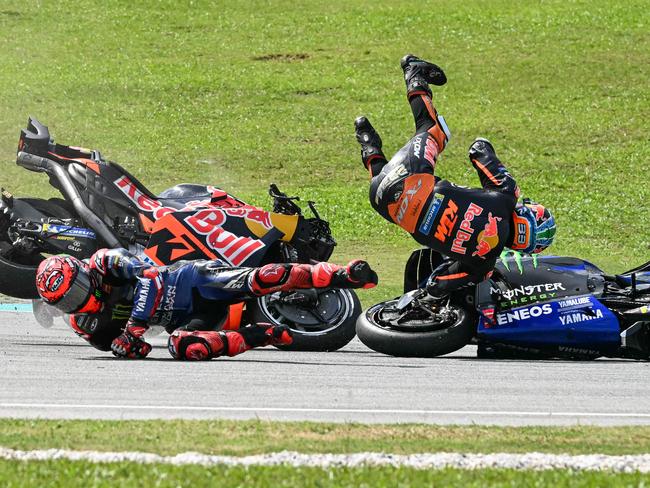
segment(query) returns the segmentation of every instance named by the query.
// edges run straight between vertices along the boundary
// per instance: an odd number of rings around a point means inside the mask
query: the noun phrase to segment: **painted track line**
[[[329,413],[352,414],[384,414],[429,415],[473,415],[489,417],[499,416],[522,417],[555,417],[610,418],[629,418],[650,419],[650,413],[644,412],[566,412],[544,411],[497,411],[475,410],[426,410],[390,409],[360,409],[338,408],[311,408],[289,407],[232,407],[220,406],[134,405],[94,404],[21,403],[0,403],[0,409],[4,408],[53,409],[79,409],[149,411],[225,412],[254,412],[297,413]]]
[[[39,461],[64,460],[100,463],[134,462],[145,464],[191,465],[212,466],[220,465],[235,466],[278,466],[330,468],[383,466],[406,467],[416,469],[438,469],[451,468],[471,470],[478,469],[498,469],[539,470],[562,469],[593,471],[636,472],[646,473],[650,472],[650,454],[615,456],[597,454],[585,455],[571,455],[536,453],[498,453],[488,454],[466,453],[428,453],[405,455],[365,452],[346,454],[305,454],[287,451],[241,457],[212,455],[188,452],[170,456],[164,456],[142,452],[120,452],[76,451],[55,449],[23,451],[0,447],[0,459],[20,461]]]

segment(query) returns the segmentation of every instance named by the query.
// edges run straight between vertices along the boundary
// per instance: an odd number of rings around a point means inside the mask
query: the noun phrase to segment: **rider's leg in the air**
[[[448,140],[448,131],[443,119],[438,115],[432,102],[429,84],[442,85],[446,84],[446,77],[442,69],[436,65],[422,60],[412,55],[405,55],[399,63],[403,69],[407,92],[407,97],[413,114],[415,125],[415,134],[427,132],[432,136],[437,145],[436,158],[444,149]],[[357,140],[361,146],[361,155],[364,166],[369,170],[371,178],[377,175],[388,161],[382,151],[382,140],[367,118],[362,116],[355,119],[355,129]]]
[[[438,147],[438,154],[443,151],[448,141],[444,120],[438,114],[432,102],[432,94],[429,84],[440,86],[446,83],[446,77],[442,69],[436,65],[422,60],[412,55],[405,55],[400,63],[404,73],[408,100],[413,114],[416,134],[427,132],[433,137]]]

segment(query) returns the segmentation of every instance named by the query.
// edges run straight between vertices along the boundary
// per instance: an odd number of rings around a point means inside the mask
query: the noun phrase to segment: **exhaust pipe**
[[[38,172],[44,172],[56,178],[61,185],[62,191],[67,200],[71,202],[77,214],[94,229],[111,248],[123,247],[111,230],[99,217],[86,206],[69,176],[62,166],[56,162],[49,159],[24,152],[20,150],[17,155],[17,164],[31,171]]]

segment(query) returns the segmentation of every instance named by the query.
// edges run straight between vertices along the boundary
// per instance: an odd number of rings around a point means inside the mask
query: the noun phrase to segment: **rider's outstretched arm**
[[[510,174],[497,156],[492,145],[487,139],[477,138],[472,144],[469,149],[469,158],[477,173],[481,182],[482,187],[488,190],[497,191],[518,198],[519,194],[519,190],[516,181]]]
[[[116,280],[120,282],[133,280],[140,276],[144,270],[152,267],[135,255],[123,248],[117,248],[115,249],[100,249],[90,257],[89,263],[90,269],[97,272],[105,278]],[[112,282],[108,284],[116,284]]]

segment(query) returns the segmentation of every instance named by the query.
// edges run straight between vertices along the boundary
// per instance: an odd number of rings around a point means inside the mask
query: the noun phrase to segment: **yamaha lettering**
[[[147,279],[148,280],[141,280],[140,283],[141,285],[139,289],[139,294],[135,309],[137,312],[144,313],[146,308],[146,304],[148,296],[150,289],[151,281]]]
[[[594,311],[590,311],[590,313],[585,313],[577,311],[575,312],[564,314],[559,316],[562,325],[566,325],[580,323],[597,319],[603,318],[603,313],[599,308]]]

